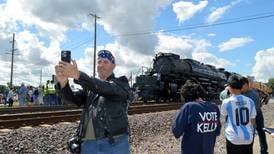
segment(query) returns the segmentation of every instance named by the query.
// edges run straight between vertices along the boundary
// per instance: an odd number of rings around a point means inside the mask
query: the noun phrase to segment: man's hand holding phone
[[[62,50],[61,53],[61,61],[59,63],[59,67],[60,65],[61,69],[65,75],[65,76],[70,77],[74,79],[79,79],[80,74],[78,70],[76,62],[73,60],[71,60],[71,51],[67,50]]]
[[[62,50],[61,53],[61,60],[58,65],[55,66],[55,72],[57,81],[60,83],[62,89],[63,88],[66,86],[66,85],[68,81],[68,75],[64,69],[64,65],[63,67],[61,63],[64,63],[66,66],[66,64],[71,62],[71,51],[67,50]]]
[[[77,65],[75,61],[73,60],[71,60],[71,52],[68,50],[65,50],[61,51],[61,61],[59,63],[55,68],[57,81],[60,83],[62,88],[65,87],[68,81],[69,76],[70,77],[77,80],[79,79],[80,73],[77,67]]]

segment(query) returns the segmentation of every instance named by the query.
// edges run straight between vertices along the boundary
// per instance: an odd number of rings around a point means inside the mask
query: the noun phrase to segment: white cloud
[[[254,78],[259,81],[266,82],[267,82],[269,78],[274,78],[274,60],[273,62],[274,56],[274,47],[265,50],[261,50],[256,53],[255,60],[256,62],[252,69],[252,75],[256,77]]]
[[[193,41],[194,45],[195,45],[193,50],[195,50],[193,51],[199,53],[204,52],[208,52],[208,48],[212,46],[210,42],[209,41],[204,39],[198,40],[194,39]]]
[[[18,84],[24,81],[26,84],[39,85],[40,75],[41,68],[43,71],[44,81],[46,78],[50,78],[53,73],[54,64],[56,64],[59,59],[60,55],[59,43],[55,42],[54,41],[50,43],[49,47],[45,47],[43,42],[39,41],[36,35],[28,31],[19,32],[15,35],[16,45],[16,49],[14,58],[13,83]],[[6,74],[4,80],[0,81],[0,84],[5,84],[9,82],[10,68],[11,55],[2,55],[1,53],[0,58],[2,64],[1,67],[1,73]],[[12,38],[7,39],[11,40]]]
[[[216,67],[217,68],[226,68],[231,66],[235,66],[234,64],[227,60],[222,58],[220,58],[208,52],[203,52],[199,53],[195,52],[194,54],[193,52],[193,59],[197,60],[203,63],[212,65]]]
[[[203,0],[205,1],[200,1],[199,4],[196,5],[191,2],[181,1],[173,4],[173,10],[176,14],[177,15],[177,19],[179,19],[180,23],[182,23],[187,20],[194,16],[197,12],[201,11],[207,6],[208,2],[207,0]]]
[[[27,28],[36,30],[40,36],[45,36],[55,40],[62,41],[65,39],[64,33],[68,30],[82,28],[88,28],[93,30],[93,18],[88,15],[91,11],[101,17],[98,21],[99,24],[103,25],[105,29],[108,33],[113,34],[116,38],[119,44],[140,52],[148,54],[153,53],[154,48],[157,43],[157,35],[136,35],[129,37],[123,37],[120,35],[144,32],[149,32],[153,31],[155,18],[161,8],[165,7],[169,2],[169,0],[148,1],[146,0],[131,1],[115,0],[95,1],[83,0],[80,2],[74,0],[60,1],[56,1],[52,0],[44,1],[18,0],[16,1],[8,0],[7,3],[2,5],[3,10],[0,14],[3,21],[3,28],[11,25],[17,26],[17,23],[20,22],[24,29]],[[12,21],[12,24],[8,23]],[[16,11],[12,10],[16,9]]]
[[[27,80],[26,83],[30,83],[37,84],[39,74],[34,74],[39,72],[33,71],[43,66],[43,72],[44,78],[49,78],[54,71],[53,69],[60,56],[60,42],[66,40],[65,32],[69,30],[76,30],[80,29],[93,30],[93,18],[87,14],[94,12],[101,17],[98,23],[102,25],[108,33],[116,35],[148,31],[152,31],[154,27],[154,20],[157,15],[159,10],[168,4],[170,0],[149,1],[145,0],[133,1],[114,0],[96,1],[83,0],[79,2],[74,0],[58,1],[50,0],[46,1],[16,0],[8,0],[0,5],[0,46],[9,49],[10,45],[9,42],[11,39],[10,34],[16,31],[16,47],[21,54],[15,58],[20,58],[20,62],[16,62],[14,82],[22,83],[20,80]],[[158,40],[157,35],[143,35],[145,36],[123,37],[117,37],[114,45],[106,45],[106,47],[114,46],[113,48],[120,52],[124,55],[128,54],[133,58],[139,55],[140,60],[138,65],[145,64],[146,58],[141,58],[145,55],[153,54],[155,46]],[[9,76],[9,60],[0,53],[1,73],[5,74],[3,80],[0,82],[5,84]],[[93,70],[89,58],[80,58],[78,64],[86,70]],[[123,62],[125,67],[129,65],[136,65],[138,64],[126,61],[124,57]],[[87,48],[85,55],[94,50]],[[43,38],[50,41],[46,43],[42,42]],[[2,67],[7,69],[2,71]],[[36,77],[31,79],[31,76]],[[123,53],[129,51],[129,53]]]
[[[194,46],[193,42],[189,39],[181,37],[172,36],[161,34],[158,35],[159,39],[159,43],[157,47],[156,48],[156,52],[172,52],[180,55],[182,59],[183,58],[191,58]]]
[[[207,21],[208,23],[212,23],[218,20],[223,16],[225,12],[229,10],[231,7],[230,5],[222,7],[216,9],[208,16]]]
[[[118,43],[133,50],[147,54],[153,53],[155,45],[157,44],[157,35],[150,34],[146,35],[134,35],[123,37],[124,34],[133,34],[143,32],[150,32],[154,31],[154,22],[155,18],[158,13],[159,9],[160,9],[167,5],[169,1],[165,0],[150,1],[144,0],[132,1],[116,0],[114,1],[110,0],[108,1],[98,1],[98,6],[100,6],[98,10],[99,15],[103,16],[103,18],[97,21],[102,24],[107,32],[112,34],[117,37]]]
[[[9,37],[7,34],[3,33],[3,35],[0,35],[0,48],[1,46],[0,52],[0,56],[6,52],[8,52],[11,48],[10,44],[6,43],[12,40],[11,37],[12,39],[12,33]]]
[[[209,33],[208,36],[211,37],[213,37],[217,35],[214,33]]]
[[[222,52],[234,49],[240,47],[241,47],[247,44],[248,43],[252,42],[254,40],[250,37],[240,37],[238,38],[232,38],[225,42],[220,43],[218,46],[220,51]]]
[[[235,5],[239,3],[240,2],[242,1],[240,0],[236,0],[238,1],[234,1],[232,2],[228,5],[214,9],[210,14],[207,19],[208,24],[209,23],[213,23],[220,19],[225,13]]]
[[[141,67],[144,66],[149,67],[152,63],[152,61],[154,54],[151,54],[149,55],[138,52],[135,51],[129,48],[122,46],[117,42],[114,42],[116,43],[106,45],[105,48],[108,49],[113,52],[113,53],[116,57],[117,66],[116,67],[116,74],[119,75],[129,75],[130,71],[131,72],[136,75],[141,73]]]
[[[219,68],[220,67],[225,68],[231,66],[233,66],[233,64],[227,60],[214,56],[213,54],[209,53],[208,48],[211,47],[211,43],[206,40],[202,39],[200,40],[194,39],[187,37],[181,37],[171,36],[160,34],[158,35],[159,39],[159,43],[156,49],[157,52],[171,52],[180,55],[180,58],[189,58],[197,60],[202,62],[206,64],[210,64],[215,66]]]
[[[102,17],[97,22],[103,26],[107,33],[114,35],[114,42],[96,48],[99,50],[105,48],[111,50],[114,54],[117,60],[117,67],[115,71],[118,75],[126,74],[132,72],[135,74],[141,73],[141,66],[150,66],[152,62],[155,52],[173,52],[178,54],[183,58],[194,58],[198,60],[218,66],[230,66],[229,62],[223,59],[220,59],[209,53],[208,49],[211,45],[210,41],[203,39],[193,39],[192,36],[185,36],[179,37],[160,34],[150,35],[139,35],[124,37],[118,35],[124,34],[154,31],[155,18],[158,14],[159,10],[165,7],[170,2],[167,0],[149,1],[145,0],[132,1],[116,0],[94,1],[85,0],[79,1],[72,0],[62,1],[57,1],[51,0],[45,1],[15,0],[7,0],[7,4],[0,4],[0,46],[10,49],[11,32],[16,32],[16,47],[20,55],[16,57],[14,76],[14,83],[18,84],[23,81],[28,84],[38,85],[39,81],[40,70],[42,67],[43,73],[43,81],[51,79],[51,75],[54,71],[54,64],[56,64],[60,56],[60,42],[67,40],[65,33],[68,31],[79,30],[92,30],[93,24],[92,17],[88,16],[88,12],[93,12]],[[207,6],[208,1],[202,1],[196,5],[190,2],[180,2],[173,4],[173,9],[181,23],[190,18]],[[93,48],[85,48],[84,57],[77,59],[77,63],[80,70],[91,74],[93,66],[92,62]],[[9,57],[5,56],[0,56],[0,64],[1,70],[0,77],[5,80],[0,81],[0,84],[5,84],[9,80],[10,68]],[[44,38],[50,42],[43,42]]]

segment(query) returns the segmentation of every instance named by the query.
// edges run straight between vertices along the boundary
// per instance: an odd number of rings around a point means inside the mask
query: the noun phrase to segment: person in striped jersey
[[[252,144],[254,132],[254,128],[256,113],[255,105],[253,101],[249,98],[241,94],[241,90],[243,86],[243,83],[239,77],[233,74],[228,80],[228,89],[230,93],[230,97],[222,101],[221,109],[221,113],[226,119],[225,133],[226,141],[226,148],[228,154],[234,154],[238,153],[245,154],[252,154],[253,152],[252,148]]]

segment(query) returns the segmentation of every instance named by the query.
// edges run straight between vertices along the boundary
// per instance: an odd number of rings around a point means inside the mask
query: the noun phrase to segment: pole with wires
[[[94,48],[93,63],[93,77],[95,77],[96,62],[96,25],[97,19],[101,18],[99,17],[94,13],[92,13],[88,14],[94,17]]]
[[[15,38],[15,33],[13,33],[13,40],[11,41],[12,45],[12,49],[11,56],[12,54],[11,59],[11,67],[10,82],[10,86],[12,89],[13,83],[13,70],[14,58],[14,54],[15,48],[14,50]]]

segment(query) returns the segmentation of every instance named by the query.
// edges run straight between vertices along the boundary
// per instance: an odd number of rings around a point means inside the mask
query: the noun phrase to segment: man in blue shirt
[[[188,79],[182,88],[181,93],[187,103],[184,104],[181,109],[172,127],[172,131],[175,137],[179,139],[182,135],[181,152],[185,154],[214,154],[214,149],[216,138],[220,133],[221,126],[220,119],[220,113],[219,109],[215,104],[211,102],[207,102],[201,99],[205,97],[206,93],[205,91],[199,84],[189,80]]]
[[[19,105],[22,106],[20,107],[25,106],[26,102],[26,98],[28,93],[28,90],[24,84],[23,82],[21,85],[21,86],[18,91],[18,95],[19,99],[18,97],[19,101]]]
[[[266,139],[266,136],[264,130],[263,131],[264,125],[264,119],[263,114],[261,109],[260,98],[258,92],[254,89],[252,89],[250,85],[252,83],[247,79],[249,78],[243,77],[240,79],[242,80],[244,84],[242,89],[243,95],[247,96],[248,97],[254,101],[257,114],[256,119],[256,129],[258,133],[260,145],[260,150],[261,154],[268,154],[268,147]]]

